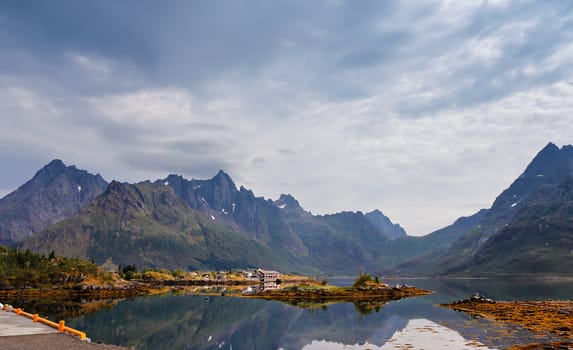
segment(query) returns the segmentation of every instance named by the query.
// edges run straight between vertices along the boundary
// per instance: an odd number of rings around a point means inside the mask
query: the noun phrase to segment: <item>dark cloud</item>
[[[11,46],[36,52],[43,53],[43,57],[57,57],[69,50],[100,54],[108,57],[121,58],[136,62],[146,63],[154,60],[153,56],[157,55],[147,43],[145,27],[145,23],[153,23],[152,19],[161,14],[162,7],[157,6],[150,11],[142,11],[146,6],[145,2],[133,1],[120,2],[107,0],[91,2],[81,2],[70,0],[62,0],[50,3],[23,0],[15,2],[0,2],[0,11],[2,15],[2,31],[11,33],[8,42]]]
[[[209,141],[178,141],[171,144],[169,148],[181,151],[181,152],[189,154],[214,154],[219,152],[223,149],[229,146],[213,140]]]
[[[431,111],[449,106],[479,103],[513,92],[528,84],[536,84],[539,78],[507,73],[528,64],[538,65],[562,44],[571,41],[571,22],[562,15],[572,12],[570,3],[530,2],[505,7],[481,6],[458,29],[437,21],[431,31],[422,26],[435,16],[439,16],[440,3],[421,3],[415,6],[393,1],[364,1],[358,6],[349,3],[289,1],[277,4],[263,1],[229,1],[223,5],[207,1],[161,3],[150,1],[107,1],[81,2],[71,0],[52,3],[20,1],[0,3],[2,18],[0,29],[6,54],[0,65],[7,71],[16,71],[20,74],[47,74],[59,79],[61,84],[76,92],[97,93],[160,84],[184,86],[198,95],[218,93],[204,85],[231,77],[242,81],[246,89],[257,87],[252,84],[278,62],[287,61],[286,65],[275,71],[287,83],[309,93],[336,100],[371,96],[379,84],[391,84],[399,79],[402,72],[430,69],[433,61],[450,51],[464,46],[468,40],[494,36],[498,30],[508,23],[528,21],[536,21],[533,27],[521,33],[525,40],[503,43],[500,56],[495,62],[470,62],[466,65],[459,65],[437,79],[442,86],[453,87],[454,92],[417,105],[415,100],[408,109],[401,110],[407,114],[416,114],[421,110]],[[108,63],[112,73],[109,77],[82,75],[70,60],[70,54],[89,55]],[[472,80],[471,84],[459,86],[462,80]],[[553,80],[563,73],[561,68],[555,72]],[[125,76],[117,80],[119,72]],[[565,19],[554,20],[557,15]]]
[[[121,155],[120,162],[124,163],[146,172],[154,171],[158,177],[169,174],[181,174],[188,178],[197,178],[201,179],[210,178],[216,174],[220,170],[224,170],[232,175],[234,171],[234,164],[224,160],[218,159],[202,154],[174,154],[170,152],[141,152],[132,152]]]

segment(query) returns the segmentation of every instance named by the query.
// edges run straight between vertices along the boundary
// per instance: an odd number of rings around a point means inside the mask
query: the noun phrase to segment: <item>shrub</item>
[[[164,273],[156,271],[146,271],[141,274],[142,279],[146,281],[159,280],[173,280],[173,276],[169,273]]]
[[[179,269],[176,269],[172,271],[171,274],[174,278],[181,278],[185,277],[185,273],[184,271]]]
[[[372,282],[372,276],[368,274],[360,274],[355,280],[353,286],[354,287],[361,287],[366,286],[368,282]]]

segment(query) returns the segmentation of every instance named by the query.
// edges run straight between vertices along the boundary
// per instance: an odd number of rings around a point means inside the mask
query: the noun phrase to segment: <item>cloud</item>
[[[573,6],[567,2],[526,1],[362,1],[360,6],[345,2],[327,1],[270,3],[265,1],[194,2],[114,1],[81,2],[66,0],[53,3],[0,2],[0,123],[2,136],[0,162],[12,165],[0,183],[0,188],[16,188],[53,157],[114,179],[133,182],[158,178],[174,172],[190,177],[212,177],[220,168],[259,195],[276,198],[282,191],[294,194],[305,208],[317,213],[380,208],[412,233],[423,234],[488,205],[520,173],[537,151],[548,142],[571,143],[573,76]]]

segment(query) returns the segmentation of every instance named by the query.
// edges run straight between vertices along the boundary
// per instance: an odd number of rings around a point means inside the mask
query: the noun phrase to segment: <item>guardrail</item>
[[[7,311],[11,311],[20,316],[24,316],[29,318],[33,320],[33,322],[38,322],[46,325],[56,329],[60,332],[66,332],[78,336],[82,340],[87,340],[85,332],[82,332],[72,328],[65,326],[65,321],[62,320],[57,323],[49,320],[45,318],[41,317],[37,314],[31,314],[26,312],[20,308],[14,308],[8,305],[3,305],[3,310]]]

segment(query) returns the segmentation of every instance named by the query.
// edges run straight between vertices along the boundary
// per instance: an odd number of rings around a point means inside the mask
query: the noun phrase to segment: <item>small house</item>
[[[280,273],[276,271],[270,270],[264,270],[260,268],[256,270],[256,275],[257,279],[261,282],[274,282],[276,283],[279,279],[280,281]]]

